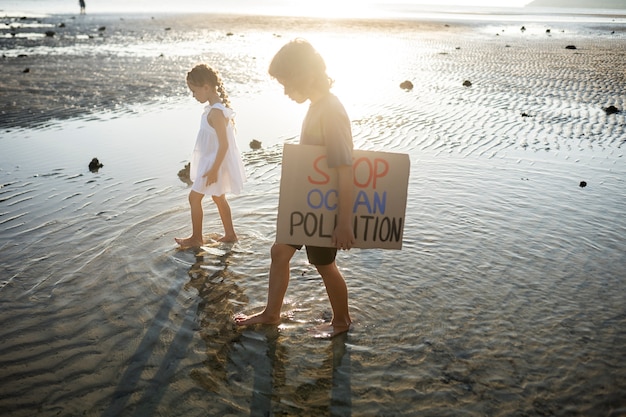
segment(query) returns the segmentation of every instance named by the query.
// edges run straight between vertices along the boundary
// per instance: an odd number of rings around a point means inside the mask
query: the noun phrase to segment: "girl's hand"
[[[334,246],[338,249],[343,250],[350,250],[353,246],[355,242],[355,239],[352,228],[348,225],[338,225],[333,232],[332,238],[332,242]]]
[[[217,171],[213,169],[208,170],[203,176],[205,179],[206,177],[206,185],[208,186],[214,183],[216,183],[218,178]]]

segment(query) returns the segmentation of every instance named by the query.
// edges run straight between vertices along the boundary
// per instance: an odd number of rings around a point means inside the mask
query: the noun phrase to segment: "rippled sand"
[[[626,310],[624,297],[626,169],[623,152],[626,135],[626,113],[607,114],[605,107],[625,108],[626,37],[623,25],[603,25],[527,23],[524,33],[517,24],[438,22],[356,22],[234,17],[88,17],[83,20],[55,17],[45,21],[57,27],[55,37],[3,38],[2,76],[0,155],[0,414],[10,416],[246,416],[250,415],[469,416],[613,416],[626,415]],[[339,95],[350,112],[357,147],[408,153],[412,161],[404,245],[402,251],[354,250],[340,255],[339,262],[348,282],[355,327],[347,336],[329,342],[312,339],[307,330],[330,315],[322,282],[301,253],[295,257],[282,326],[239,329],[232,325],[233,314],[258,310],[265,304],[269,250],[274,234],[282,142],[296,142],[303,109],[288,101],[265,72],[272,53],[293,36],[306,36],[324,52]],[[232,246],[212,245],[198,252],[177,250],[172,237],[189,232],[188,187],[176,175],[188,160],[202,106],[193,102],[184,86],[184,72],[199,60],[210,60],[224,72],[238,116],[238,137],[249,176],[245,193],[230,199],[240,242]],[[221,232],[215,207],[205,203],[206,234]],[[93,156],[105,164],[96,174],[86,169]],[[251,139],[261,139],[264,148],[255,152],[246,146]],[[415,85],[409,92],[398,87],[406,79]]]

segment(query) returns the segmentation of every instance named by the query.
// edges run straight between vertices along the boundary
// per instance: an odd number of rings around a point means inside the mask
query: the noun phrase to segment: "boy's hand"
[[[334,246],[338,249],[343,250],[349,250],[354,246],[355,240],[352,228],[349,226],[340,226],[338,225],[333,232],[332,238],[332,242]]]

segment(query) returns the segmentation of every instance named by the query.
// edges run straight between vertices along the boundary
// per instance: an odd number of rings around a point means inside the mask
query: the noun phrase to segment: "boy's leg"
[[[276,243],[272,246],[271,253],[271,263],[269,277],[268,295],[266,308],[260,313],[249,316],[239,316],[235,318],[236,325],[248,325],[261,323],[266,324],[278,324],[280,321],[280,314],[283,301],[289,283],[290,273],[290,261],[297,249],[289,245]]]
[[[232,220],[231,209],[224,194],[220,196],[212,196],[213,200],[217,207],[224,229],[225,233],[223,237],[218,240],[224,242],[236,242],[237,238]]]
[[[192,235],[187,238],[175,238],[175,241],[183,247],[188,247],[201,246],[203,243],[202,229],[203,217],[202,200],[205,195],[192,190],[189,194],[189,201],[191,213],[192,227]]]
[[[334,261],[330,264],[326,265],[315,265],[323,279],[333,312],[333,317],[330,325],[322,326],[317,329],[320,336],[331,337],[345,332],[349,330],[351,322],[348,303],[348,292],[346,283],[341,273],[338,269]]]

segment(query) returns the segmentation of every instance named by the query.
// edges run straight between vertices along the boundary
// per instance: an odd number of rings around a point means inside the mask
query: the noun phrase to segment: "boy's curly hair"
[[[327,91],[332,87],[333,81],[326,73],[326,65],[324,60],[321,56],[309,42],[301,38],[297,38],[284,45],[276,54],[271,61],[268,72],[274,78],[283,83],[288,83],[293,87],[297,89],[304,90],[311,88],[321,91]]]

